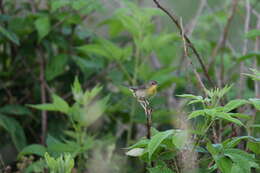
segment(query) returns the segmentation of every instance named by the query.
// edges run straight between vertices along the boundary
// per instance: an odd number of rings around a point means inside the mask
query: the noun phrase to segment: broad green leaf
[[[26,139],[23,128],[22,127],[17,120],[8,116],[6,116],[2,114],[0,114],[0,127],[4,128],[10,135],[13,142],[18,151],[21,151],[26,145]]]
[[[190,115],[189,113],[188,119],[196,118],[197,117],[201,115],[205,115],[205,110],[195,110],[197,111],[193,111]]]
[[[233,100],[229,102],[224,106],[224,110],[222,111],[227,112],[228,112],[241,106],[248,103],[248,101],[247,100],[237,99],[235,100]]]
[[[60,75],[65,72],[65,67],[67,64],[68,59],[68,55],[64,54],[59,54],[59,55],[51,57],[49,63],[47,65],[45,73],[46,78],[48,81],[52,80]]]
[[[244,126],[244,124],[238,119],[231,117],[232,113],[231,116],[229,113],[219,112],[217,113],[215,113],[214,116],[228,121],[231,122],[232,122],[240,126]]]
[[[155,168],[151,168],[147,169],[149,170],[149,173],[174,173],[171,169],[166,167],[167,166],[159,166],[161,165],[154,167]]]
[[[156,135],[152,136],[152,137],[148,145],[149,160],[151,159],[152,155],[159,146],[163,141],[165,139],[171,135],[172,135],[174,131],[172,130],[168,130],[166,131],[157,133]]]
[[[247,142],[247,146],[249,149],[250,150],[256,154],[260,154],[260,149],[259,151],[260,145],[260,140],[259,142],[249,141]]]
[[[251,167],[257,168],[258,166],[258,165],[255,161],[254,155],[253,154],[249,154],[246,152],[242,150],[238,149],[225,149],[224,151],[224,155],[230,158],[231,160],[239,165],[241,172],[246,173],[250,173],[251,171]]]
[[[51,27],[50,20],[48,16],[42,16],[38,18],[35,22],[35,26],[38,33],[38,39],[39,43],[45,36],[47,36],[50,31]]]
[[[134,148],[130,150],[131,151],[126,152],[126,155],[135,157],[139,157],[139,156],[143,155],[144,151],[144,149],[142,148]]]
[[[230,173],[230,171],[232,167],[232,161],[230,159],[223,156],[219,156],[221,157],[215,157],[216,160],[215,161],[217,165],[217,166],[221,171],[223,173]]]
[[[219,152],[218,148],[214,147],[215,146],[210,143],[207,143],[207,146],[206,147],[209,152],[210,152],[213,157],[216,157],[220,151]]]
[[[28,108],[21,105],[13,104],[9,104],[7,105],[6,105],[0,108],[0,113],[8,114],[17,115],[32,115],[31,111]]]
[[[250,30],[249,32],[247,32],[245,36],[248,38],[257,38],[255,37],[260,36],[260,29],[254,29]]]
[[[90,45],[86,45],[78,47],[78,50],[86,54],[95,54],[101,56],[103,56],[109,58],[111,55],[104,49],[103,48],[101,45],[97,44],[88,44]]]
[[[20,43],[19,39],[16,34],[12,32],[7,30],[1,26],[0,27],[0,33],[3,35],[9,40],[16,44],[16,45],[20,45]]]
[[[22,149],[22,150],[18,155],[18,157],[20,157],[24,155],[29,155],[33,154],[43,157],[46,151],[47,151],[45,147],[41,145],[37,144],[31,144],[33,145],[29,145]]]

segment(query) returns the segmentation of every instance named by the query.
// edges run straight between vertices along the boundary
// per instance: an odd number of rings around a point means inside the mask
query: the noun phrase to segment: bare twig
[[[205,65],[204,64],[202,59],[200,55],[193,44],[187,36],[182,29],[180,24],[176,16],[172,14],[162,6],[160,4],[158,1],[159,0],[153,0],[153,1],[159,9],[160,9],[165,13],[167,14],[177,27],[179,31],[180,35],[183,35],[186,42],[187,42],[187,46],[190,47],[198,60],[207,79],[212,86],[215,86],[212,80],[209,75]]]
[[[227,39],[229,28],[230,30],[230,26],[232,21],[237,7],[238,1],[239,0],[232,0],[232,5],[231,9],[232,8],[229,16],[228,17],[226,24],[222,33],[219,40],[217,45],[214,49],[212,53],[212,59],[214,60],[215,57],[220,49],[225,47]]]
[[[213,50],[212,55],[212,60],[210,64],[210,66],[214,66],[215,62],[215,58],[218,53],[220,49],[225,48],[229,31],[234,15],[238,4],[238,0],[232,0],[232,5],[230,15],[229,15],[226,23],[224,28],[217,45]],[[218,81],[218,86],[221,87],[223,85],[224,81],[224,61],[223,52],[220,53],[222,53],[220,57],[221,57],[221,65],[220,72],[218,73],[216,72],[217,77]]]
[[[45,80],[45,64],[44,57],[41,51],[41,50],[38,51],[39,55],[40,61],[39,59],[40,63],[39,61],[40,69],[40,76],[39,76],[41,91],[41,102],[42,104],[46,103],[46,92],[44,83],[46,83]],[[44,145],[45,145],[45,141],[47,130],[47,112],[43,110],[41,113],[42,116],[41,123],[42,121],[41,126],[41,144]]]
[[[193,65],[192,61],[189,58],[188,52],[188,48],[186,42],[185,36],[183,32],[182,35],[181,34],[183,42],[184,56],[187,60],[192,68],[193,72],[195,75],[199,83],[199,85],[202,91],[205,92],[206,92],[206,88],[202,81],[202,80],[196,69]],[[183,30],[182,20],[179,21],[181,21],[180,24],[181,30]]]
[[[254,84],[255,92],[255,96],[256,98],[260,98],[260,86],[259,81],[255,81]],[[259,51],[260,41],[259,35],[256,39],[255,44],[255,49],[254,47],[255,52],[258,52]],[[260,29],[260,14],[258,14],[257,19],[257,24],[256,29]],[[258,62],[257,63],[257,58],[255,58],[254,63],[254,68],[258,70],[258,68],[259,68],[257,64]]]
[[[248,0],[245,1],[246,5],[245,3],[246,14],[245,19],[244,31],[245,35],[249,30],[250,18],[251,9],[250,5],[250,1]],[[239,71],[240,76],[239,85],[239,90],[238,97],[241,98],[242,98],[242,94],[244,90],[244,87],[245,81],[242,73],[244,72],[244,64],[243,60],[240,64]],[[245,37],[244,42],[242,53],[244,56],[247,52],[248,46],[248,39],[246,38]]]

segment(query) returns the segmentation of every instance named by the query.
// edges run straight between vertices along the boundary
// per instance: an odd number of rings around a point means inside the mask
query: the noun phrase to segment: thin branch
[[[245,19],[244,31],[245,35],[249,30],[250,18],[251,9],[250,5],[250,1],[248,0],[246,0],[245,3],[246,14]],[[242,96],[242,95],[244,88],[245,81],[242,72],[243,74],[244,68],[244,63],[243,60],[240,64],[239,72],[240,76],[239,85],[239,91],[238,95],[240,99]],[[247,52],[248,48],[248,39],[246,38],[245,37],[244,42],[242,53],[244,56]]]
[[[180,24],[177,18],[174,14],[172,14],[162,6],[160,4],[158,1],[159,0],[153,0],[153,1],[159,9],[161,9],[163,12],[167,14],[177,27],[179,31],[180,35],[184,35],[184,39],[186,40],[188,48],[189,47],[190,47],[198,60],[207,79],[212,86],[216,86],[215,85],[209,75],[205,65],[204,64],[202,59],[200,55],[193,44],[188,37],[184,32],[182,29]]]
[[[254,84],[255,92],[255,96],[256,98],[260,98],[260,86],[259,81],[255,81]],[[259,35],[256,39],[255,44],[255,49],[254,47],[255,52],[258,52],[259,50],[260,43],[260,39]],[[257,24],[256,29],[260,29],[260,15],[258,15],[257,20]],[[257,56],[254,61],[254,68],[258,70],[259,66],[258,68],[257,62],[258,64],[257,60]]]
[[[39,59],[40,63],[39,61],[40,69],[40,76],[39,76],[41,92],[41,102],[42,104],[46,103],[47,98],[46,100],[47,95],[46,97],[46,92],[44,83],[46,83],[45,80],[45,66],[44,57],[41,51],[40,49],[38,53],[41,55],[39,55],[40,61]],[[47,113],[46,111],[42,111],[41,114],[42,117],[41,122],[41,144],[44,145],[45,145],[45,141],[47,132]]]
[[[220,50],[226,47],[226,45],[227,39],[231,24],[235,14],[236,9],[238,5],[238,0],[232,0],[231,11],[229,15],[226,23],[223,30],[222,35],[221,33],[220,38],[217,45],[216,46],[213,50],[212,53],[212,61],[210,62],[210,66],[214,66],[216,58],[216,56]],[[224,62],[223,51],[222,51],[220,56],[221,60],[221,65],[220,72],[216,72],[218,84],[219,87],[223,87],[222,86],[224,82]]]
[[[202,91],[205,92],[206,92],[206,88],[202,81],[202,80],[196,69],[193,64],[189,57],[188,52],[188,48],[186,42],[185,36],[183,32],[182,35],[181,34],[183,42],[184,56],[187,60],[191,66],[196,77],[199,83],[199,85]],[[181,22],[180,21],[181,30],[183,30],[182,20],[180,20]]]
[[[230,26],[232,21],[238,4],[238,0],[233,0],[232,3],[231,11],[229,16],[228,17],[226,24],[222,33],[219,40],[217,45],[214,49],[212,54],[212,58],[214,59],[220,49],[225,47],[228,35],[228,30],[229,32]]]

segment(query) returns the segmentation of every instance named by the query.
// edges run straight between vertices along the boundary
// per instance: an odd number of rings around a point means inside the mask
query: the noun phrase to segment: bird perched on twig
[[[157,89],[158,85],[157,81],[153,80],[150,81],[146,84],[141,86],[135,87],[129,87],[129,89],[133,94],[133,96],[137,98],[139,100],[144,100],[148,99],[153,96],[157,93]]]

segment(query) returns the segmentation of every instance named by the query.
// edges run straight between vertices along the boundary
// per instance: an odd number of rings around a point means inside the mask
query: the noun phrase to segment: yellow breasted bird
[[[155,95],[157,93],[157,89],[158,85],[157,81],[153,80],[149,81],[149,83],[141,86],[135,87],[129,87],[130,91],[132,92],[134,97],[135,97],[139,100],[146,99],[150,98],[150,97]]]

